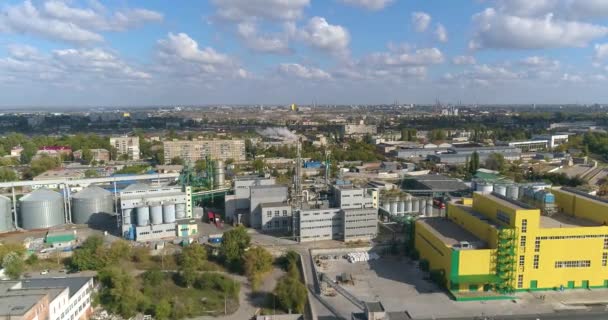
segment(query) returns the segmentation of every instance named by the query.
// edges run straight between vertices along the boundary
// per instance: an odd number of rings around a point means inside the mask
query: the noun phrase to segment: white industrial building
[[[256,186],[275,185],[276,183],[275,178],[271,177],[262,177],[253,175],[251,176],[242,176],[235,179],[233,183],[234,191],[234,195],[226,195],[225,200],[225,219],[228,221],[233,221],[237,223],[243,223],[243,221],[250,212],[251,187]]]
[[[152,187],[145,184],[134,184],[129,186],[120,192],[120,215],[119,224],[123,237],[131,240],[142,241],[147,241],[165,238],[172,238],[176,237],[178,233],[176,220],[192,218],[192,196],[191,187],[186,187],[184,191],[181,186],[172,186]]]
[[[533,138],[535,140],[547,140],[548,142],[548,146],[551,150],[552,149],[562,144],[567,143],[569,138],[569,134],[545,134],[541,135],[534,135]]]

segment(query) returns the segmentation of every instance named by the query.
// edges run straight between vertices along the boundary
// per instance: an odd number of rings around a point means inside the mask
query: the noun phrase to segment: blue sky
[[[59,0],[9,0],[0,3],[0,106],[102,106],[206,104],[229,104],[346,103],[434,103],[435,99],[448,103],[608,103],[608,1],[600,0],[220,0],[195,1]]]

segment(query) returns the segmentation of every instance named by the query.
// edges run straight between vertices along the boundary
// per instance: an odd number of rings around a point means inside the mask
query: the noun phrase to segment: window
[[[520,255],[519,258],[519,267],[522,267],[523,268],[525,264],[525,257],[524,255]]]
[[[283,215],[285,218],[288,214],[287,210],[283,210]]]
[[[523,275],[518,275],[517,286],[517,288],[523,288]]]
[[[535,248],[534,250],[535,252],[539,252],[540,250],[540,238],[537,237],[535,240]]]
[[[521,231],[522,233],[526,233],[527,231],[527,219],[522,219],[521,226]]]
[[[276,217],[279,217],[280,213],[279,209],[278,211],[277,209],[274,213],[275,218]]]
[[[590,267],[592,261],[588,260],[579,260],[577,261],[556,261],[555,264],[555,268],[583,268]]]
[[[272,211],[267,211],[267,217],[270,217],[268,218],[272,217]]]
[[[607,266],[608,262],[608,253],[604,252],[602,255],[602,266]]]
[[[526,236],[524,235],[523,234],[520,238],[520,247],[524,249],[525,249],[526,243]]]
[[[533,262],[533,267],[534,269],[538,269],[539,267],[539,255],[534,255]]]
[[[497,220],[498,220],[508,225],[510,225],[510,219],[509,215],[499,210],[496,215]]]
[[[608,250],[608,238],[604,238],[604,244],[603,248],[604,250]]]

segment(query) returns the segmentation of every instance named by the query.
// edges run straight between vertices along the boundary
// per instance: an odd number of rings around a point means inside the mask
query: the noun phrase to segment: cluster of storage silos
[[[426,198],[416,198],[409,195],[399,198],[394,198],[382,199],[381,206],[384,210],[392,215],[418,214],[426,215],[432,213],[432,201]]]
[[[94,216],[101,214],[112,214],[114,211],[114,202],[112,193],[106,190],[96,186],[90,186],[77,193],[72,196],[71,217],[74,224],[86,224],[91,223]]]
[[[14,227],[12,213],[12,203],[10,199],[6,197],[0,195],[0,233],[9,231],[14,230]]]
[[[186,204],[176,204],[172,202],[151,202],[144,206],[138,207],[134,209],[123,209],[123,217],[125,224],[134,223],[138,226],[154,225],[175,223],[176,219],[182,219],[186,217]],[[131,220],[135,218],[135,221]]]
[[[26,195],[19,200],[20,204],[20,208],[18,218],[18,226],[24,229],[37,229],[48,228],[64,224],[66,221],[65,212],[66,204],[64,201],[64,197],[59,193],[43,188],[41,188]]]
[[[512,183],[494,183],[483,181],[477,181],[475,184],[475,191],[487,193],[493,193],[507,198],[517,200],[520,195],[519,185]]]

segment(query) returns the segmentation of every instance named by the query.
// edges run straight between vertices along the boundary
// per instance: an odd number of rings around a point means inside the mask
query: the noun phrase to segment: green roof
[[[482,274],[478,275],[460,275],[454,278],[450,279],[453,283],[473,284],[484,283],[496,283],[500,282],[500,278],[497,275],[493,274]]]
[[[508,178],[499,174],[489,173],[490,172],[477,171],[474,176],[474,178],[490,182],[512,182]]]
[[[58,235],[47,235],[46,239],[46,243],[53,244],[55,243],[66,242],[72,241],[76,239],[76,236],[73,234],[60,234]]]

